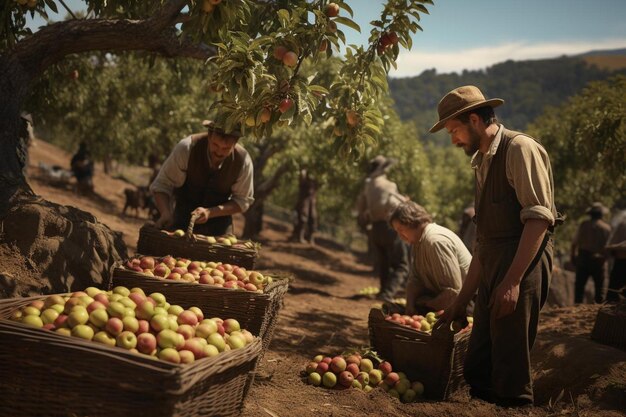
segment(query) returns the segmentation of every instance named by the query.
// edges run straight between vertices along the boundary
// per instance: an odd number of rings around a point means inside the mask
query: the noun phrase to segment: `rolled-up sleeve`
[[[247,153],[241,170],[236,180],[231,187],[232,199],[241,209],[245,213],[254,201],[253,167],[252,159]]]
[[[548,155],[543,147],[530,137],[518,135],[510,143],[507,154],[507,177],[511,185],[515,189],[517,198],[522,207],[520,214],[520,220],[523,224],[529,219],[538,219],[547,220],[552,226],[555,222],[554,201],[554,187],[551,167]]]
[[[153,193],[158,192],[167,194],[171,197],[174,189],[182,186],[185,182],[190,151],[191,143],[191,137],[187,137],[179,142],[174,148],[163,164],[156,178],[150,186],[150,191]]]

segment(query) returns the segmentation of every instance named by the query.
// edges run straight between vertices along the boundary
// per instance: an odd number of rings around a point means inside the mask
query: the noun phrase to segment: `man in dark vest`
[[[478,289],[474,315],[474,322],[465,363],[464,372],[472,396],[503,406],[524,406],[533,404],[533,393],[530,363],[530,352],[536,336],[540,310],[546,301],[552,272],[553,245],[550,235],[558,217],[554,202],[553,178],[549,158],[544,148],[532,138],[522,133],[510,131],[497,121],[493,108],[504,103],[501,99],[486,99],[476,86],[464,86],[451,91],[438,104],[439,121],[430,129],[431,133],[445,128],[451,136],[452,145],[463,148],[467,156],[472,156],[476,187],[475,202],[477,233],[476,247],[464,284],[458,297],[445,311],[437,327],[464,316],[467,304]]]
[[[245,212],[253,201],[253,166],[251,158],[245,149],[237,143],[241,135],[239,131],[227,131],[209,120],[202,123],[207,129],[206,133],[193,134],[178,143],[162,166],[150,189],[153,193],[160,216],[156,223],[157,227],[171,229],[187,229],[192,214],[198,215],[195,224],[194,232],[212,236],[232,233],[232,214]]]

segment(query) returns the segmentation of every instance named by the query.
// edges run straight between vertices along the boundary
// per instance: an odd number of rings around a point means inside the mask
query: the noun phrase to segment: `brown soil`
[[[626,352],[593,342],[590,335],[598,306],[588,305],[544,309],[532,358],[535,378],[536,407],[522,410],[500,408],[481,401],[471,400],[463,391],[447,402],[427,402],[403,404],[377,389],[367,394],[357,390],[333,391],[306,385],[299,376],[306,363],[316,354],[335,355],[351,347],[367,346],[368,342],[367,315],[374,301],[355,297],[360,288],[377,285],[363,255],[347,252],[329,239],[319,238],[316,246],[287,242],[292,227],[266,217],[260,240],[263,245],[258,268],[290,270],[296,277],[285,297],[272,343],[262,362],[254,385],[247,399],[243,415],[247,417],[300,416],[436,416],[541,416],[564,415],[593,416],[624,416],[626,408]],[[98,170],[95,183],[97,198],[78,197],[68,188],[53,187],[44,181],[33,179],[31,184],[37,193],[50,201],[76,206],[91,213],[114,230],[121,231],[132,254],[140,226],[146,220],[122,216],[124,182],[110,178]],[[16,279],[29,280],[39,273],[36,266],[7,246],[0,246],[0,272],[7,269]],[[38,141],[31,154],[31,164],[35,167],[40,160],[50,164],[55,157],[59,164],[67,166],[70,157],[48,144]],[[241,219],[236,219],[237,231],[242,231]]]

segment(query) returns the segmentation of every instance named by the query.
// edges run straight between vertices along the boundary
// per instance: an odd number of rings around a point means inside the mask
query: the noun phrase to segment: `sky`
[[[457,72],[481,69],[506,60],[520,60],[550,58],[565,55],[574,55],[594,50],[626,48],[626,0],[434,0],[434,5],[428,7],[430,15],[423,15],[420,23],[424,31],[414,34],[412,51],[401,50],[398,62],[398,69],[390,72],[391,77],[417,76],[426,69],[435,69],[439,73]],[[347,44],[366,44],[370,29],[369,22],[379,17],[384,0],[347,0],[355,12],[354,19],[361,27],[361,34],[344,26]],[[85,7],[81,0],[65,0],[74,11]],[[60,20],[62,16],[51,15],[53,20]],[[43,21],[37,20],[32,25],[40,25]]]

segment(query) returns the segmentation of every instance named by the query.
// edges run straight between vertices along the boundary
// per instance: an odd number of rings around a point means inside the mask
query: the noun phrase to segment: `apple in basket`
[[[217,243],[217,241],[215,237],[211,236],[207,236],[206,240],[209,244],[213,244]]]

